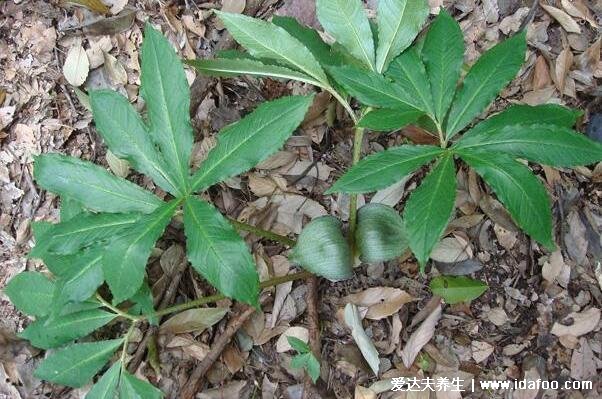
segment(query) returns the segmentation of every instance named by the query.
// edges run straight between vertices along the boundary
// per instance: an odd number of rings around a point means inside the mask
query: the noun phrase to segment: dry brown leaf
[[[557,281],[561,286],[566,287],[568,284],[570,276],[570,268],[564,261],[561,250],[557,250],[550,255],[549,261],[546,261],[542,267],[542,277],[547,281],[551,283]]]
[[[565,235],[564,240],[567,252],[574,261],[579,264],[584,264],[586,261],[586,257],[588,246],[588,241],[586,237],[586,228],[582,221],[578,211],[572,211],[568,214],[567,221],[569,228]]]
[[[246,386],[248,381],[232,381],[224,385],[213,388],[197,394],[196,399],[215,399],[234,398],[238,398],[243,397],[241,393]]]
[[[359,385],[355,386],[354,399],[376,399],[377,397],[375,392],[369,388],[363,387]]]
[[[482,341],[472,341],[471,344],[472,358],[476,361],[474,362],[480,363],[484,361],[492,354],[494,350],[494,346],[486,342]]]
[[[571,335],[577,337],[584,335],[594,330],[597,326],[600,320],[601,312],[599,308],[591,308],[580,313],[575,312],[571,313],[564,319],[568,322],[572,321],[571,325],[567,325],[555,322],[550,332],[552,334],[558,336]]]
[[[373,203],[378,203],[386,205],[393,207],[400,201],[405,191],[406,182],[413,176],[410,174],[401,179],[400,181],[386,188],[380,190],[375,193],[370,202]]]
[[[575,380],[581,381],[588,380],[592,381],[597,374],[596,369],[597,368],[596,359],[588,342],[583,336],[579,341],[579,348],[573,350],[571,361],[571,369],[570,376]]]
[[[297,160],[297,155],[291,152],[287,151],[279,151],[267,159],[256,166],[256,169],[267,170],[271,170],[286,166],[290,166]]]
[[[593,73],[599,65],[601,57],[601,51],[602,35],[582,54],[575,58],[576,63],[578,67],[581,71],[587,71]]]
[[[401,289],[386,287],[373,287],[355,294],[348,295],[341,300],[345,303],[352,303],[360,307],[368,308],[364,318],[375,320],[379,320],[394,314],[398,312],[404,304],[416,299]]]
[[[287,328],[280,336],[276,343],[276,351],[279,353],[288,352],[286,351],[293,350],[289,343],[287,337],[292,337],[297,338],[306,343],[308,342],[309,338],[309,332],[307,328],[298,326],[295,326]]]
[[[245,359],[236,345],[230,344],[232,345],[227,346],[222,355],[223,360],[230,373],[234,374],[240,370],[241,370],[244,365]]]
[[[201,308],[197,309],[190,309],[177,314],[169,319],[161,325],[160,330],[161,333],[177,334],[188,332],[200,332],[220,321],[226,314],[229,310],[229,308]]]
[[[487,312],[486,313],[486,317],[490,322],[499,327],[500,326],[504,325],[509,320],[507,315],[503,308],[499,307],[496,307]]]
[[[434,334],[436,325],[441,317],[442,311],[442,306],[439,304],[412,334],[401,352],[401,357],[405,367],[409,369],[422,348],[430,341]]]
[[[555,7],[550,6],[540,2],[541,7],[549,13],[556,21],[560,23],[563,28],[568,32],[573,33],[581,33],[580,27],[576,21],[568,14],[562,10]]]
[[[107,14],[109,11],[109,7],[106,5],[100,0],[68,0],[69,3],[73,3],[76,4],[81,5],[93,11],[103,14]]]
[[[70,48],[67,54],[63,68],[63,73],[67,81],[72,85],[77,87],[84,83],[88,75],[90,64],[86,53],[83,47],[78,43]]]
[[[570,15],[576,18],[582,19],[588,22],[593,28],[597,29],[598,26],[591,12],[587,6],[583,2],[583,0],[561,0],[561,4],[565,11]]]
[[[573,64],[573,55],[569,47],[563,49],[556,60],[555,69],[555,79],[556,87],[562,95],[565,91],[566,79],[571,68]]]
[[[466,240],[459,236],[455,235],[454,237],[447,237],[442,239],[434,248],[430,256],[433,260],[446,263],[452,263],[466,260],[472,257],[473,255],[472,249],[470,245]]]
[[[109,150],[107,150],[105,157],[109,167],[114,174],[120,177],[124,178],[128,176],[130,170],[130,166],[128,161],[121,159],[116,156]]]
[[[351,330],[351,334],[359,349],[362,355],[369,365],[375,375],[378,375],[380,364],[379,354],[372,341],[367,335],[362,325],[360,315],[356,305],[349,303],[345,306],[344,313],[344,319],[345,323]]]
[[[537,90],[547,87],[551,84],[551,80],[550,73],[547,61],[544,57],[540,55],[537,58],[534,68],[532,83],[533,89]]]

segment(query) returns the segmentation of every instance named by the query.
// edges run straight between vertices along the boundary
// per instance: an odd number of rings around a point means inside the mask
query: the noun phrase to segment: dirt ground
[[[572,170],[533,166],[552,197],[557,251],[550,253],[522,233],[475,173],[463,168],[458,174],[457,211],[427,276],[420,274],[415,259],[409,256],[386,263],[358,266],[354,279],[335,284],[319,280],[316,293],[308,280],[284,284],[267,291],[267,303],[243,325],[207,374],[198,398],[303,398],[304,374],[290,367],[283,332],[302,337],[318,332],[321,344],[322,380],[311,393],[314,397],[359,398],[429,398],[429,392],[413,393],[391,392],[391,379],[429,376],[459,378],[467,383],[464,393],[436,393],[436,398],[602,398],[602,335],[600,317],[602,306],[602,184],[602,164]],[[295,16],[306,24],[319,28],[312,0],[133,1],[110,0],[111,12],[106,18],[84,7],[57,1],[4,0],[0,6],[0,287],[22,270],[45,270],[42,263],[25,257],[33,245],[30,227],[33,220],[58,220],[58,199],[37,187],[31,174],[34,155],[55,151],[94,161],[153,190],[154,186],[107,153],[80,92],[105,86],[123,92],[140,111],[144,105],[139,95],[139,52],[145,20],[160,28],[184,58],[212,57],[216,50],[235,46],[211,11],[221,8],[267,18],[274,14]],[[294,238],[312,217],[329,214],[347,220],[349,197],[323,194],[351,163],[351,124],[338,109],[333,127],[325,123],[332,114],[332,99],[320,93],[302,126],[279,153],[256,169],[209,191],[210,197],[224,214]],[[602,0],[542,0],[528,29],[529,52],[522,71],[487,113],[492,113],[512,103],[557,103],[585,110],[578,128],[602,142],[600,35]],[[213,79],[186,72],[193,91],[191,113],[196,133],[193,163],[197,165],[214,143],[216,131],[251,111],[261,101],[315,90],[304,84],[252,78]],[[33,377],[33,370],[44,355],[13,336],[29,323],[0,292],[0,398],[83,398],[89,387],[73,390],[42,382]],[[433,15],[443,6],[461,23],[467,45],[466,62],[470,64],[484,51],[517,30],[534,5],[532,0],[429,0]],[[231,313],[209,330],[177,334],[161,331],[157,337],[160,372],[143,355],[136,374],[159,386],[168,397],[176,397],[194,368],[209,352],[238,308],[227,299],[218,305],[231,307]],[[165,296],[174,271],[180,279],[170,302],[177,303],[214,293],[190,268],[177,266],[184,263],[182,226],[172,224],[155,251],[147,272],[157,298]],[[485,281],[491,289],[469,305],[444,305],[428,291],[428,278],[439,273],[469,275]],[[342,307],[352,301],[374,315],[362,322],[381,359],[379,379],[370,371],[342,318]],[[286,247],[247,235],[261,274],[285,275],[295,269],[286,259]],[[592,381],[586,389],[531,389],[483,390],[478,386],[470,393],[470,380],[484,380],[575,381]],[[419,174],[373,195],[360,196],[360,204],[376,201],[403,209],[404,200],[423,174]],[[405,141],[421,139],[412,128],[389,135],[368,134],[363,144],[364,155]],[[86,81],[78,90],[67,81],[64,68],[67,52],[80,45],[86,52],[87,65],[75,65]],[[410,370],[404,367],[401,356],[422,339],[421,351]],[[130,350],[133,355],[146,333],[137,329]],[[116,324],[99,333],[114,337],[122,326]],[[377,0],[368,0],[367,7],[373,10]]]

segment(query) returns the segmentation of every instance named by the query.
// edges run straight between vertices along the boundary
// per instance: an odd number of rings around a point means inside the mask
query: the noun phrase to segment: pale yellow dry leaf
[[[565,11],[570,15],[577,18],[582,19],[588,22],[593,28],[597,29],[598,26],[591,12],[588,7],[584,4],[582,0],[561,0],[561,4]]]
[[[597,374],[596,369],[597,368],[596,359],[590,346],[586,338],[582,337],[579,341],[579,347],[573,351],[571,359],[571,366],[570,375],[573,379],[578,381],[593,380]]]
[[[439,304],[420,325],[411,335],[406,344],[401,352],[401,356],[404,366],[409,369],[412,365],[416,357],[424,346],[430,341],[434,334],[436,326],[441,317],[442,311],[442,306]]]
[[[448,263],[460,262],[468,259],[472,257],[472,250],[469,243],[460,237],[454,236],[456,237],[447,237],[443,239],[436,245],[431,254],[431,259],[441,262]]]
[[[579,25],[572,17],[562,10],[542,3],[540,3],[541,7],[549,13],[567,32],[572,33],[582,33]]]
[[[123,85],[127,84],[128,80],[127,72],[124,67],[115,57],[108,53],[104,51],[104,67],[108,74],[108,75],[113,82],[118,85]]]
[[[81,5],[91,10],[102,14],[106,14],[109,12],[109,8],[100,0],[68,0],[69,3],[72,3]]]
[[[117,157],[109,150],[107,150],[105,157],[111,171],[116,175],[120,177],[124,178],[128,176],[130,170],[130,166],[128,161],[121,159]]]
[[[376,393],[369,388],[363,387],[359,385],[355,386],[354,399],[375,399],[377,398]]]
[[[88,75],[90,64],[86,53],[81,44],[76,44],[69,49],[63,68],[63,73],[67,81],[72,85],[77,87],[84,83]]]
[[[183,15],[181,19],[182,19],[183,25],[191,32],[200,37],[204,37],[206,30],[206,26],[203,24],[196,21],[198,20],[191,15]]]
[[[307,343],[309,339],[309,332],[307,328],[298,326],[294,326],[287,329],[280,336],[276,343],[276,352],[281,353],[286,352],[293,349],[290,345],[288,341],[287,337],[293,337]]]
[[[540,55],[537,58],[534,68],[532,84],[534,90],[542,89],[549,86],[551,84],[551,80],[550,73],[547,61],[544,57]]]
[[[355,294],[348,295],[341,300],[345,303],[352,303],[360,307],[368,308],[364,317],[368,319],[379,320],[394,314],[398,312],[404,304],[416,299],[407,293],[407,292],[397,288],[385,287],[373,287]]]
[[[565,325],[555,321],[550,333],[557,336],[571,335],[577,337],[584,335],[594,330],[597,326],[600,320],[601,312],[599,308],[591,308],[580,313],[574,312],[569,314],[566,318],[567,322],[573,321],[571,325]]]
[[[555,68],[555,80],[556,86],[560,93],[563,94],[565,89],[566,79],[571,68],[573,64],[573,55],[569,47],[562,50],[558,57],[556,61]]]
[[[494,351],[494,346],[486,342],[482,341],[472,341],[471,344],[472,357],[476,363],[480,363],[485,361]]]

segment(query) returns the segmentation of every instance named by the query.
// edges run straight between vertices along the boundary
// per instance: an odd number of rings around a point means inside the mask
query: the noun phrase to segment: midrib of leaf
[[[73,370],[78,368],[85,364],[97,359],[97,358],[101,358],[108,353],[115,351],[117,345],[113,346],[112,345],[100,351],[87,358],[73,364],[71,366],[64,369],[60,372],[53,375],[54,378],[57,379],[67,374]],[[118,339],[119,341],[123,341],[123,339]]]
[[[294,80],[311,84],[315,86],[322,87],[322,83],[315,80],[310,77],[304,78],[300,76],[292,74],[291,75],[287,75],[283,73],[273,73],[275,72],[263,73],[259,72],[242,68],[236,69],[218,68],[214,67],[210,68],[204,66],[202,69],[225,73],[236,73],[252,75],[261,76],[270,76],[278,78]],[[281,67],[279,67],[285,69],[287,68]]]
[[[412,75],[408,73],[406,68],[405,65],[401,64],[400,66],[403,71],[406,75],[408,81],[414,89],[419,95],[419,96],[422,101],[422,102],[427,109],[423,110],[434,120],[435,119],[432,108],[430,103],[424,96],[424,95],[423,91],[419,89],[414,80],[410,78]]]
[[[486,78],[486,79],[481,80],[481,84],[479,85],[477,90],[475,90],[470,99],[466,104],[459,114],[458,114],[452,127],[447,129],[449,133],[452,132],[448,138],[455,134],[455,130],[457,125],[461,120],[478,95],[481,91],[483,87],[485,87],[490,80],[490,79],[497,74],[493,73],[502,62],[505,61],[506,57],[499,57],[496,62],[494,67],[490,68],[490,72]]]
[[[195,191],[198,189],[197,184],[201,181],[221,164],[224,160],[228,158],[236,151],[248,142],[253,140],[256,134],[261,131],[278,121],[285,118],[286,114],[282,114],[276,116],[272,119],[267,122],[256,129],[254,134],[248,136],[234,147],[228,152],[217,162],[210,168],[203,172],[204,173],[194,180],[192,186],[192,190]],[[291,113],[297,109],[296,108],[288,112]]]
[[[355,26],[347,13],[342,12],[343,17],[344,15],[345,22],[351,29],[353,33],[353,37],[356,42],[361,50],[364,57],[367,62],[367,66],[374,70],[374,65],[373,61],[371,61],[369,56],[366,52],[366,50],[362,44],[361,39],[359,32],[355,28]],[[340,1],[336,1],[338,2],[340,8]],[[365,12],[362,8],[361,12]],[[369,39],[372,40],[372,38]]]
[[[466,145],[465,146],[459,145],[457,148],[458,150],[471,149],[496,145],[511,144],[527,144],[540,145],[543,143],[540,141],[526,140],[527,139],[518,138],[516,139],[511,139],[501,140],[490,142],[478,143]],[[546,147],[557,147],[562,150],[569,149],[577,150],[581,151],[583,148],[567,143],[553,143],[545,142]]]
[[[397,38],[400,32],[400,28],[401,28],[404,15],[409,1],[416,1],[414,0],[407,0],[400,14],[398,21],[396,25],[395,32],[388,44],[386,48],[387,48],[384,58],[383,57],[381,61],[381,65],[377,65],[377,72],[382,73],[383,68],[386,63],[392,48],[393,44]]]
[[[102,259],[102,255],[99,255],[96,257],[81,268],[76,274],[65,281],[65,285],[71,283],[75,280],[80,277],[92,267]]]
[[[449,162],[449,158],[453,155],[447,155],[441,159],[442,165],[441,163],[442,168],[441,172],[438,177],[435,187],[433,190],[434,195],[430,196],[430,200],[427,205],[428,214],[430,215],[432,211],[432,207],[435,201],[435,198],[438,197],[438,193],[440,189],[445,173],[444,172],[447,167],[446,163]],[[424,244],[427,239],[427,233],[434,229],[430,228],[428,229],[423,229],[423,236],[422,243]],[[422,246],[424,250],[424,245],[422,245]],[[429,220],[430,218],[426,219]]]
[[[276,50],[267,46],[263,43],[257,40],[246,30],[241,26],[237,26],[238,29],[242,31],[245,35],[261,47],[278,56],[284,59],[299,69],[306,72],[309,75],[314,78],[318,81],[325,85],[328,85],[328,82],[323,82],[321,77],[316,76],[312,71],[307,71],[304,67],[288,57],[285,54],[277,52]],[[291,38],[298,41],[298,40],[291,36]]]
[[[69,231],[61,234],[53,234],[52,238],[54,239],[59,238],[63,238],[68,237],[74,235],[78,235],[89,231],[93,231],[97,229],[113,227],[124,225],[132,224],[138,220],[138,216],[130,218],[124,218],[121,220],[113,222],[109,222],[104,224],[98,224],[91,226],[86,226],[82,228],[74,230]]]
[[[89,322],[99,319],[103,319],[111,317],[113,320],[117,315],[115,314],[106,313],[102,314],[94,315],[88,317],[75,320],[62,320],[60,323],[52,324],[48,327],[47,325],[46,328],[50,330],[62,328],[69,327],[76,324],[82,323]]]
[[[185,165],[183,165],[182,160],[175,141],[175,132],[172,119],[172,116],[169,111],[166,102],[166,96],[165,87],[159,61],[157,57],[158,50],[154,45],[152,55],[159,82],[159,87],[161,92],[161,96],[154,96],[161,101],[161,106],[163,109],[164,113],[167,117],[170,132],[168,132],[170,146],[171,146],[178,165],[178,173],[182,179],[182,183],[186,190],[188,187],[188,180],[184,174],[184,169]],[[161,132],[157,132],[157,134],[161,134]]]
[[[411,107],[415,109],[415,106],[409,103],[404,99],[398,97],[392,93],[374,89],[374,87],[366,85],[361,81],[358,81],[352,78],[346,78],[352,81],[356,84],[361,87],[363,87],[381,94],[387,97],[397,101]]]
[[[435,82],[438,86],[439,94],[436,99],[433,100],[438,103],[434,104],[436,110],[434,111],[440,114],[441,121],[438,121],[442,124],[445,117],[443,107],[445,82],[441,69],[438,74],[441,79],[440,79]],[[438,57],[438,65],[445,65],[444,51],[435,51]],[[439,46],[438,50],[440,50],[440,46]]]

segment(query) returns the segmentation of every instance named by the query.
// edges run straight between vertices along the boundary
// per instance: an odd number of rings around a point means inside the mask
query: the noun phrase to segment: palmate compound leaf
[[[331,35],[352,55],[366,67],[371,70],[375,70],[375,58],[374,41],[368,18],[361,0],[316,0],[316,10],[317,16],[321,24],[327,32]]]
[[[358,220],[355,238],[360,254],[360,259],[365,262],[370,263],[385,261],[390,260],[402,255],[408,249],[408,244],[403,221],[398,212],[394,209],[388,206],[380,204],[368,204],[359,209],[358,214]]]
[[[360,119],[357,126],[370,129],[374,131],[390,132],[397,130],[414,123],[425,114],[421,111],[411,107],[407,107],[404,109],[399,108],[393,109],[376,109],[369,112]]]
[[[467,138],[459,141],[455,148],[460,151],[466,151],[493,154],[501,152],[512,156],[547,165],[559,167],[567,167],[592,164],[602,160],[602,145],[575,131],[561,126],[539,124],[529,125],[516,124],[505,126],[495,130],[490,130],[471,135]]]
[[[89,91],[90,102],[96,126],[108,147],[114,155],[129,162],[136,170],[149,176],[162,188],[174,195],[178,196],[184,193],[185,187],[177,180],[178,176],[168,166],[162,154],[158,152],[144,123],[127,99],[117,92],[110,90]],[[180,94],[174,92],[170,93],[170,97]]]
[[[110,249],[104,252],[102,263],[104,277],[110,287],[114,303],[117,304],[133,296],[139,289],[143,282],[147,262],[155,243],[164,231],[179,204],[179,200],[172,200],[156,209],[153,213],[141,217],[133,227],[125,234],[112,240],[106,247]]]
[[[179,192],[186,193],[189,186],[189,164],[193,141],[193,134],[189,116],[190,92],[182,64],[174,49],[164,36],[147,23],[144,32],[144,39],[141,50],[141,93],[146,103],[150,134],[154,142],[159,148],[168,167],[168,173],[172,174],[177,183]]]
[[[123,343],[123,339],[113,339],[115,340],[102,341],[87,343],[78,343],[70,345],[60,349],[46,357],[41,363],[35,371],[34,375],[38,378],[58,384],[76,388],[83,386],[106,364],[113,354]]]
[[[428,2],[425,0],[380,0],[378,4],[377,16],[378,30],[378,45],[376,53],[376,71],[381,73],[387,70],[389,63],[406,49],[413,41],[419,32],[427,17],[429,12]]]
[[[456,186],[455,167],[453,154],[447,153],[442,157],[420,185],[410,196],[405,206],[403,215],[409,244],[423,271],[430,254],[444,232],[453,212],[456,194]]]
[[[41,187],[64,198],[69,198],[80,203],[87,209],[91,211],[114,213],[124,213],[133,212],[150,213],[162,204],[162,200],[133,183],[112,174],[103,168],[90,162],[79,159],[58,154],[45,154],[35,158],[34,175],[37,182]]]
[[[472,67],[464,79],[462,86],[456,93],[447,121],[445,128],[447,140],[451,138],[469,124],[476,117],[484,111],[497,95],[518,73],[524,61],[526,50],[526,33],[522,32],[500,43],[483,54]]]
[[[38,272],[22,272],[12,278],[4,289],[4,293],[8,296],[15,307],[26,314],[41,317],[49,313],[54,290],[54,283],[47,277],[43,274]]]
[[[223,294],[254,306],[258,306],[259,280],[254,261],[249,252],[245,243],[230,223],[209,203],[190,197],[184,205],[184,226],[187,239],[186,243],[188,258],[193,266],[203,277]]]
[[[433,107],[436,119],[442,124],[452,101],[460,75],[464,57],[465,46],[462,31],[459,25],[446,10],[442,9],[438,16],[429,28],[421,54],[425,65],[433,100]]]
[[[99,309],[90,309],[55,317],[50,320],[43,318],[37,320],[29,325],[19,336],[28,339],[33,346],[44,349],[54,348],[90,334],[93,331],[107,324],[114,319],[118,315]]]
[[[217,14],[235,40],[245,48],[255,58],[272,60],[303,73],[324,85],[328,85],[328,79],[324,71],[310,50],[284,29],[272,23],[239,14],[228,13],[216,11]]]
[[[297,243],[291,252],[289,258],[292,263],[296,264],[313,273],[334,282],[350,278],[353,274],[352,267],[352,256],[348,241],[344,237],[341,230],[341,222],[337,219],[331,216],[323,216],[314,219],[308,224],[304,228],[298,238]]]
[[[433,294],[440,296],[449,304],[454,304],[462,302],[469,302],[481,296],[488,288],[487,284],[486,284],[481,281],[472,279],[465,276],[439,276],[432,279],[429,286]]]
[[[458,155],[481,176],[494,191],[500,200],[508,210],[517,225],[536,240],[551,250],[556,247],[552,236],[552,217],[549,198],[546,189],[537,177],[533,174],[529,168],[516,161],[509,156],[499,153],[490,153],[473,151],[466,149],[457,151]]]
[[[219,133],[217,145],[210,151],[206,159],[192,178],[192,185],[193,191],[204,190],[212,185],[231,177],[247,171],[280,149],[288,138],[302,121],[313,100],[313,96],[291,96],[262,104],[253,112],[238,122],[228,126]]]
[[[339,179],[326,193],[344,192],[345,193],[362,193],[374,191],[387,187],[402,179],[405,176],[431,161],[444,152],[440,147],[430,146],[423,146],[403,145],[405,146],[396,147],[371,155],[363,159]]]

